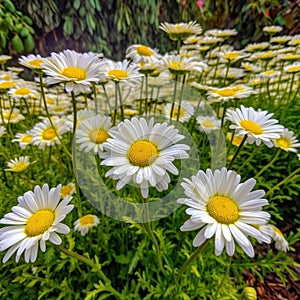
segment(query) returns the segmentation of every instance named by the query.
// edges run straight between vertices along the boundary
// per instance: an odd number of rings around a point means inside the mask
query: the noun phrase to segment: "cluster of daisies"
[[[177,176],[180,171],[176,166],[175,160],[189,159],[189,146],[186,138],[176,127],[178,121],[188,128],[196,127],[200,134],[222,131],[225,124],[229,124],[228,140],[239,148],[245,143],[278,148],[296,153],[300,145],[294,132],[281,125],[268,111],[246,107],[238,102],[251,98],[256,104],[262,95],[273,105],[292,104],[298,89],[296,74],[300,72],[299,36],[275,36],[282,28],[274,26],[263,28],[270,37],[269,42],[247,45],[243,50],[236,50],[224,43],[230,36],[238,34],[236,30],[207,30],[203,35],[201,26],[195,22],[175,24],[164,23],[160,26],[177,44],[177,50],[163,55],[156,49],[140,44],[128,46],[125,60],[116,62],[96,53],[78,53],[72,50],[67,50],[44,57],[32,54],[19,58],[19,64],[34,71],[35,80],[30,82],[21,79],[22,68],[9,68],[0,72],[0,138],[7,144],[18,143],[18,154],[32,147],[42,155],[46,149],[74,143],[81,152],[97,155],[101,166],[110,167],[105,175],[115,181],[117,191],[129,184],[138,186],[142,198],[147,199],[150,188],[165,192],[172,184],[170,174]],[[252,238],[260,242],[270,243],[274,239],[276,248],[287,251],[288,245],[279,229],[270,223],[270,215],[262,210],[268,203],[262,190],[252,191],[257,181],[252,178],[241,183],[241,176],[232,170],[233,159],[228,168],[202,170],[183,180],[182,185],[186,197],[177,202],[188,206],[186,213],[191,217],[180,227],[182,231],[199,230],[193,242],[195,248],[214,237],[216,255],[220,255],[224,249],[231,257],[235,252],[236,242],[249,257],[254,257]],[[58,234],[66,234],[71,230],[62,222],[74,207],[70,202],[75,190],[74,183],[49,189],[47,184],[35,187],[18,198],[18,204],[0,220],[5,226],[0,229],[0,251],[8,250],[3,259],[5,263],[15,252],[17,262],[24,252],[26,262],[37,260],[38,247],[44,253],[47,240],[56,245],[62,242]],[[22,173],[30,167],[30,156],[21,155],[8,161],[4,172]],[[98,216],[87,214],[74,221],[74,229],[85,235],[94,226],[99,224]],[[186,98],[183,90],[186,85],[195,90],[199,96],[194,99]],[[0,59],[2,66],[11,58],[3,55]],[[164,120],[158,122],[150,115],[160,115]],[[7,157],[16,155],[7,152]]]

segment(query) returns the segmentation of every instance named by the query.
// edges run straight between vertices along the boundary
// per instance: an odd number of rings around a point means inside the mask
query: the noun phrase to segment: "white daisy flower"
[[[220,120],[213,116],[198,116],[196,119],[197,123],[201,126],[199,126],[199,130],[203,132],[209,133],[213,130],[217,130],[220,129],[221,125],[221,120]]]
[[[294,135],[294,132],[289,130],[285,128],[283,132],[278,139],[273,139],[274,146],[282,149],[288,152],[288,151],[296,153],[297,151],[296,147],[300,147],[300,144],[298,140]]]
[[[20,157],[12,159],[8,162],[7,163],[8,169],[5,169],[5,171],[9,171],[19,173],[24,171],[28,168],[30,164],[29,157],[27,156],[20,156]]]
[[[158,28],[166,32],[169,36],[171,40],[184,40],[188,38],[189,36],[194,35],[200,35],[202,32],[202,27],[196,22],[198,21],[191,21],[188,23],[183,23],[183,22],[175,24],[171,24],[166,22],[161,24]]]
[[[216,37],[227,38],[231,36],[237,35],[239,33],[234,29],[210,29],[205,31],[205,35],[211,35]]]
[[[296,62],[296,63],[289,65],[285,66],[284,68],[284,72],[291,74],[298,73],[300,72],[300,62]]]
[[[247,108],[241,105],[241,109],[237,108],[236,111],[228,109],[226,112],[226,119],[235,124],[230,125],[230,129],[235,129],[235,133],[240,136],[243,136],[247,135],[247,141],[250,145],[255,142],[257,146],[262,142],[269,147],[273,147],[272,139],[278,139],[283,132],[284,127],[281,125],[277,125],[278,120],[272,119],[273,113],[268,113],[268,111],[255,111],[253,107]]]
[[[79,231],[82,236],[85,236],[93,226],[94,227],[101,223],[100,222],[99,218],[97,216],[90,214],[81,217],[74,222],[74,231]]]
[[[144,45],[139,44],[135,44],[130,46],[129,46],[126,51],[126,58],[128,58],[132,59],[134,63],[138,64],[138,63],[142,62],[146,63],[151,61],[154,58],[159,58],[159,56],[157,52],[149,47]]]
[[[59,135],[60,139],[62,135],[69,130],[68,126],[67,126],[59,119],[54,120],[53,123],[55,130],[48,119],[45,120],[45,121],[37,123],[31,130],[30,132],[32,136],[32,144],[38,146],[39,149],[44,149],[46,145],[47,146],[52,146],[56,144],[60,144],[60,141],[58,137]]]
[[[277,26],[271,25],[273,26],[267,26],[263,27],[263,32],[265,32],[272,35],[273,34],[275,34],[280,32],[284,29],[283,28],[282,26]]]
[[[258,226],[259,230],[270,237],[271,237],[271,239],[275,241],[275,247],[278,251],[279,250],[286,252],[289,250],[289,245],[287,241],[284,237],[283,233],[275,226],[271,224],[264,224],[266,225],[262,225]]]
[[[40,70],[44,67],[42,67],[42,63],[44,63],[45,58],[44,58],[39,55],[29,54],[31,55],[25,56],[22,55],[19,59],[19,64],[23,65],[24,66],[33,70]]]
[[[219,102],[222,101],[226,102],[233,99],[237,99],[246,98],[250,96],[250,95],[254,93],[253,89],[251,87],[244,85],[236,85],[234,86],[229,86],[221,88],[211,88],[207,93],[208,99],[211,100]]]
[[[185,212],[191,216],[181,227],[180,230],[185,231],[200,229],[193,241],[193,246],[198,247],[203,244],[206,240],[215,236],[215,254],[220,255],[225,247],[228,255],[231,256],[235,253],[235,240],[249,257],[254,257],[254,249],[248,237],[249,236],[265,242],[270,243],[270,237],[262,235],[264,234],[253,225],[264,225],[270,219],[270,215],[266,212],[262,211],[262,207],[268,204],[267,200],[262,198],[265,193],[263,190],[251,191],[257,182],[252,178],[240,184],[241,176],[234,172],[225,168],[213,172],[207,168],[206,173],[201,170],[194,176],[190,179],[185,178],[182,185],[188,198],[178,199],[176,202],[190,206]]]
[[[24,115],[21,114],[19,110],[20,109],[14,108],[13,110],[9,109],[4,109],[3,108],[2,113],[0,116],[0,123],[6,123],[4,124],[11,123],[17,123],[25,119]]]
[[[103,66],[104,63],[98,58],[98,56],[92,53],[78,53],[72,50],[66,50],[59,53],[52,53],[50,58],[46,58],[42,65],[44,73],[48,76],[44,81],[48,84],[65,83],[65,88],[68,93],[72,91],[76,94],[87,93],[91,92],[91,82],[97,82],[100,80],[99,71]]]
[[[179,107],[178,103],[175,103],[173,110],[172,117],[171,114],[172,104],[170,103],[166,104],[164,108],[165,117],[169,119],[171,116],[171,119],[176,120],[178,119],[179,122],[188,122],[194,113],[195,108],[187,101],[182,101],[181,106],[179,111]]]
[[[75,183],[72,182],[68,183],[68,184],[61,187],[61,191],[60,191],[62,199],[63,198],[68,196],[72,196],[75,193],[76,189]]]
[[[140,186],[141,192],[144,198],[148,198],[149,186],[155,187],[158,191],[167,190],[170,178],[167,172],[177,175],[179,172],[173,163],[175,159],[183,159],[188,157],[187,150],[189,150],[189,146],[176,143],[185,137],[179,134],[173,125],[169,126],[165,123],[158,123],[154,124],[154,118],[151,118],[148,123],[143,117],[139,119],[134,117],[130,120],[126,120],[114,128],[109,131],[110,138],[102,145],[106,152],[100,156],[105,159],[100,164],[113,167],[105,174],[118,181],[116,188],[119,190],[127,184],[131,182]]]
[[[111,126],[111,118],[103,116],[98,115],[88,118],[81,122],[77,131],[76,132],[76,144],[80,144],[79,151],[84,151],[85,153],[89,152],[93,150],[94,154],[100,154],[103,150],[103,144],[109,136],[108,132]]]
[[[39,245],[42,252],[46,251],[46,241],[48,240],[58,246],[62,241],[57,233],[66,234],[70,231],[69,227],[61,223],[69,212],[73,209],[73,205],[68,205],[72,197],[66,197],[59,204],[60,198],[60,193],[61,185],[49,190],[48,184],[44,184],[42,188],[39,186],[35,186],[34,191],[28,191],[22,196],[18,197],[18,205],[13,207],[11,212],[7,214],[0,220],[0,224],[9,225],[0,229],[0,252],[9,249],[3,258],[3,263],[7,262],[12,255],[16,252],[16,262],[18,262],[24,251],[25,262],[35,262],[38,252]]]

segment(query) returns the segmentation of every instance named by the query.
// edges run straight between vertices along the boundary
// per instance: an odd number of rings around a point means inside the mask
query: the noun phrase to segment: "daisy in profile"
[[[266,26],[264,27],[263,28],[263,32],[268,33],[266,34],[272,35],[276,34],[282,31],[283,29],[283,27],[279,26]]]
[[[258,147],[262,142],[268,147],[273,147],[272,139],[278,139],[283,132],[284,126],[277,124],[279,120],[271,119],[274,113],[268,113],[268,111],[256,111],[251,107],[247,108],[242,105],[241,104],[241,108],[237,108],[236,111],[228,109],[226,112],[226,119],[230,121],[235,124],[230,125],[230,129],[234,129],[236,134],[239,136],[247,136],[247,141],[250,145],[255,142]]]
[[[186,198],[178,199],[177,202],[189,206],[185,213],[191,216],[179,229],[182,231],[200,230],[194,238],[193,243],[193,247],[199,247],[207,240],[215,236],[215,254],[220,255],[225,248],[228,255],[231,256],[235,253],[235,241],[239,245],[244,252],[250,257],[254,257],[254,249],[248,237],[252,237],[260,241],[270,243],[270,238],[262,233],[255,225],[265,225],[270,218],[270,214],[261,210],[263,206],[268,205],[268,201],[262,198],[265,193],[263,190],[251,191],[257,182],[252,178],[240,184],[241,176],[234,172],[225,168],[213,172],[209,168],[205,172],[201,170],[194,176],[190,179],[185,178],[183,183],[181,184],[185,191]]]
[[[15,99],[21,99],[19,98],[28,99],[37,97],[38,94],[36,89],[33,87],[29,87],[29,85],[24,83],[24,84],[17,86],[13,88],[8,92],[11,97]]]
[[[259,52],[264,50],[268,48],[270,44],[267,42],[262,42],[260,43],[251,43],[249,44],[245,47],[245,51],[252,52]]]
[[[19,64],[20,64],[35,71],[43,69],[42,68],[42,63],[44,62],[44,58],[39,55],[29,54],[31,55],[25,56],[22,55],[19,59]]]
[[[11,60],[12,58],[12,56],[6,55],[0,55],[0,64],[6,64],[8,60]]]
[[[56,144],[60,144],[60,139],[64,133],[68,131],[70,129],[59,119],[57,119],[53,121],[54,129],[52,126],[49,120],[47,118],[45,121],[37,123],[32,129],[30,132],[31,132],[32,138],[32,144],[38,146],[38,148],[43,150],[46,146],[52,146]]]
[[[161,24],[158,28],[164,31],[168,34],[170,39],[175,41],[180,40],[184,40],[191,36],[192,35],[200,35],[202,32],[202,27],[195,21],[191,21],[188,23],[183,23],[183,22],[175,24],[171,24],[166,22]]]
[[[292,152],[296,153],[297,151],[296,147],[297,148],[300,147],[300,144],[297,138],[295,137],[294,132],[289,130],[285,128],[284,130],[278,139],[273,139],[274,146],[288,152]]]
[[[4,109],[3,108],[2,113],[0,116],[0,123],[6,123],[4,124],[11,123],[17,123],[25,119],[25,117],[20,113],[19,109],[15,108],[13,110],[9,109]]]
[[[7,163],[8,169],[5,169],[5,171],[9,171],[13,172],[18,173],[25,171],[29,167],[30,163],[29,158],[28,156],[20,156],[20,157],[12,159],[8,162]]]
[[[182,101],[180,108],[180,110],[179,111],[179,106],[176,102],[173,109],[172,115],[171,117],[172,104],[170,103],[166,104],[165,108],[164,106],[164,111],[166,118],[170,118],[174,120],[178,120],[180,122],[188,122],[193,114],[194,114],[194,106],[192,105],[187,101]]]
[[[137,64],[141,62],[147,63],[148,62],[155,58],[158,59],[159,57],[158,53],[154,50],[147,46],[139,44],[135,44],[130,46],[129,46],[126,51],[126,58],[130,58],[133,62]]]
[[[198,116],[196,119],[197,123],[201,126],[199,126],[199,130],[202,132],[209,133],[213,130],[221,129],[220,128],[221,124],[221,120],[216,119],[216,117],[212,116]]]
[[[83,216],[78,219],[74,222],[74,231],[79,231],[82,236],[84,236],[94,227],[100,224],[100,221],[98,217],[94,215],[90,214]]]
[[[169,126],[165,123],[154,123],[154,117],[147,122],[143,117],[139,119],[134,117],[130,120],[126,120],[114,128],[109,131],[110,138],[102,145],[105,151],[101,156],[104,160],[100,164],[113,167],[104,175],[118,181],[115,189],[119,190],[127,184],[132,183],[136,184],[140,187],[143,198],[148,198],[149,186],[154,187],[160,191],[168,189],[168,185],[170,178],[167,172],[177,175],[179,172],[173,163],[177,159],[181,159],[188,158],[187,150],[189,150],[189,146],[176,143],[185,138],[179,134],[177,129],[173,125]]]
[[[97,115],[84,120],[81,122],[77,131],[76,132],[76,144],[80,144],[79,151],[83,151],[86,153],[92,151],[96,154],[100,154],[103,150],[103,143],[107,140],[109,136],[108,132],[111,126],[111,118],[104,116]]]
[[[54,188],[49,189],[48,185],[44,184],[42,188],[39,186],[35,186],[34,191],[28,191],[22,196],[18,197],[18,204],[12,208],[12,212],[8,213],[0,220],[0,224],[9,225],[0,229],[0,251],[8,250],[3,258],[3,263],[7,262],[12,255],[16,252],[16,263],[24,252],[25,263],[35,262],[38,254],[38,247],[42,252],[46,252],[46,242],[47,240],[56,245],[60,245],[62,241],[57,233],[66,234],[70,231],[69,227],[61,223],[69,212],[73,209],[73,205],[68,205],[72,197],[66,197],[60,203],[60,194],[61,184]]]
[[[238,34],[238,32],[234,29],[212,29],[205,31],[205,35],[209,35],[217,37],[225,38],[229,38],[230,36],[234,36]]]
[[[286,252],[289,250],[289,245],[287,241],[284,237],[283,233],[275,226],[271,224],[266,224],[264,225],[258,226],[259,230],[263,232],[264,234],[269,236],[271,239],[275,241],[275,247],[278,251],[279,250]]]
[[[76,189],[75,183],[71,182],[66,185],[62,186],[61,189],[60,194],[61,192],[61,197],[63,198],[68,196],[69,197],[73,195],[75,193]]]
[[[221,88],[211,88],[207,93],[208,99],[211,100],[218,102],[222,101],[226,102],[233,99],[237,99],[246,98],[250,96],[254,92],[252,88],[248,86],[244,85],[238,85],[234,86],[229,86]]]
[[[86,93],[91,92],[91,83],[100,81],[99,70],[103,67],[103,63],[98,57],[98,56],[92,53],[78,53],[75,51],[69,49],[59,53],[52,53],[50,57],[45,59],[42,65],[43,71],[48,77],[46,77],[45,81],[48,85],[59,83],[64,83],[67,92],[74,92],[75,94]]]
[[[106,78],[101,80],[105,81],[109,80],[118,83],[123,82],[128,85],[133,86],[139,84],[140,78],[143,76],[139,71],[140,68],[135,64],[126,59],[122,61],[116,62],[106,59],[105,61],[105,65],[99,70],[100,78]]]
[[[284,69],[285,72],[291,74],[299,73],[300,71],[300,62],[296,62],[296,63],[289,65],[285,66]]]
[[[12,88],[16,85],[16,82],[15,81],[11,81],[1,80],[0,83],[0,90],[1,92],[4,91],[8,90]]]

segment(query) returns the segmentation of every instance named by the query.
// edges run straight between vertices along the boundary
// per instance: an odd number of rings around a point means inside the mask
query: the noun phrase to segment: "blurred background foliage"
[[[140,43],[159,48],[162,54],[174,47],[166,34],[157,29],[161,22],[177,23],[176,22],[196,20],[201,24],[204,30],[214,28],[236,28],[239,34],[230,41],[237,49],[250,42],[259,42],[265,39],[261,28],[267,25],[282,25],[284,29],[281,34],[296,34],[300,28],[300,0],[291,1],[283,0],[205,0],[201,1],[189,0],[101,0],[42,0],[0,0],[0,49],[2,54],[38,53],[45,56],[53,51],[57,52],[69,48],[79,52],[90,51],[101,52],[106,56],[116,60],[122,59],[128,46],[135,43]]]

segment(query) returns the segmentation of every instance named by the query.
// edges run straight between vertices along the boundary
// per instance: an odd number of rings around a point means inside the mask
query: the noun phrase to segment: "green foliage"
[[[26,52],[31,52],[34,48],[34,36],[35,32],[32,26],[32,19],[24,14],[20,11],[16,9],[15,5],[9,0],[1,0],[0,3],[0,53],[10,53],[15,52],[19,53]]]

